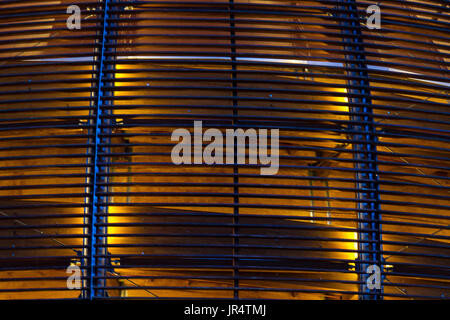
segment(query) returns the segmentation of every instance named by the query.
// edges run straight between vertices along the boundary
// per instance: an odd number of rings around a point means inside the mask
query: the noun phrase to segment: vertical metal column
[[[379,195],[378,174],[376,148],[377,139],[370,96],[368,72],[357,8],[356,0],[339,0],[337,6],[337,17],[342,29],[345,54],[345,68],[347,76],[349,110],[351,114],[350,136],[352,136],[356,176],[358,219],[358,247],[359,253],[356,263],[360,285],[360,299],[369,300],[382,299],[383,288],[379,289],[369,290],[366,284],[370,274],[366,273],[368,266],[375,264],[382,270],[381,221]]]
[[[234,155],[233,178],[234,207],[233,208],[233,273],[234,299],[239,299],[239,273],[239,258],[237,257],[239,254],[239,200],[239,169],[237,165],[238,154],[238,148],[236,144],[236,138],[234,141]],[[230,38],[231,50],[232,72],[233,115],[233,128],[236,129],[238,121],[238,100],[236,62],[236,52],[235,29],[234,0],[229,0],[230,22]]]
[[[95,117],[93,120],[93,147],[90,153],[92,158],[91,165],[91,175],[89,200],[89,223],[90,227],[88,273],[87,294],[86,298],[92,299],[96,297],[101,297],[106,296],[106,292],[103,288],[106,282],[104,277],[106,273],[107,263],[106,257],[107,253],[106,242],[107,244],[106,230],[106,226],[97,226],[107,222],[107,206],[104,205],[107,201],[106,197],[98,196],[98,192],[105,192],[104,187],[97,184],[107,182],[107,176],[101,174],[107,172],[107,167],[104,166],[105,159],[101,159],[101,153],[105,152],[104,146],[102,146],[103,140],[101,136],[104,132],[102,126],[105,125],[102,116],[104,112],[102,108],[105,103],[102,99],[106,96],[103,88],[111,75],[104,72],[110,67],[107,61],[105,44],[107,40],[109,9],[110,3],[114,0],[104,0],[97,10],[103,10],[103,16],[101,28],[100,41],[98,44],[98,51],[96,55],[97,69],[97,79],[96,83],[97,87],[96,105],[94,107]]]

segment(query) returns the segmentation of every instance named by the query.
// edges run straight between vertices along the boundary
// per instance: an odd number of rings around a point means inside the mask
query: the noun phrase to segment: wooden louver
[[[60,0],[56,1],[0,0],[0,245],[0,299],[81,298],[256,298],[279,299],[446,299],[450,297],[450,147],[450,43],[450,1],[360,1],[356,0],[294,1],[233,0],[191,1]],[[280,170],[276,176],[261,176],[256,165],[173,165],[171,133],[177,128],[192,129],[194,121],[202,121],[204,128],[280,129]],[[372,264],[382,266],[382,290],[369,291],[364,284],[365,266]],[[68,290],[66,269],[71,263],[82,269],[82,289]],[[373,4],[381,5],[381,29],[366,28],[366,8]],[[69,30],[66,25],[68,5],[81,7],[81,30]]]

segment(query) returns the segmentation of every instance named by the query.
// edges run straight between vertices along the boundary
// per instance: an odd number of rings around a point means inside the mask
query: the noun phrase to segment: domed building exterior
[[[0,233],[0,299],[200,298],[321,300],[444,299],[450,298],[450,79],[450,2],[437,0],[385,1],[334,0],[314,1],[216,0],[137,1],[105,0],[0,1]],[[174,161],[175,148],[182,149],[183,162]],[[177,140],[176,131],[189,135],[188,140]],[[274,170],[264,175],[269,159]]]

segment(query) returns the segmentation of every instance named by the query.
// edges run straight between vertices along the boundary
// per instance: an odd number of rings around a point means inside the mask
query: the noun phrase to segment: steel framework
[[[176,1],[80,1],[83,29],[74,32],[66,29],[66,1],[44,1],[38,5],[25,0],[0,2],[0,142],[0,299],[66,297],[83,299],[185,297],[312,299],[358,299],[450,298],[450,246],[450,174],[449,51],[450,10],[448,1],[385,1],[382,5],[382,29],[373,31],[364,26],[366,1],[336,0],[291,2],[254,0]],[[237,128],[280,129],[280,166],[278,176],[262,177],[258,166],[248,164],[175,166],[170,160],[171,132],[176,128],[191,128],[193,121],[203,121],[204,128]],[[69,264],[81,266],[83,288],[73,291],[66,288],[66,268]],[[366,285],[371,264],[382,269],[381,289],[370,289]]]
[[[382,268],[382,244],[378,177],[376,140],[377,136],[374,122],[367,65],[358,11],[356,1],[352,0],[337,1],[338,17],[343,28],[342,32],[346,56],[345,67],[348,77],[348,99],[353,123],[349,125],[349,135],[353,143],[354,156],[356,172],[356,181],[358,203],[358,216],[359,220],[358,227],[358,246],[359,254],[357,268],[360,283],[361,299],[380,299],[382,295],[382,277],[381,280],[380,289],[371,290],[367,288],[367,281],[370,275],[367,270],[370,265],[375,265]]]

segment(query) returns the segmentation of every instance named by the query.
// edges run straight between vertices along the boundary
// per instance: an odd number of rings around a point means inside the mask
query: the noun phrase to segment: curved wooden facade
[[[0,9],[0,299],[79,298],[256,298],[279,299],[448,299],[450,295],[450,79],[450,1],[381,1],[381,29],[366,28],[366,8],[375,1],[183,0],[173,1],[65,0],[53,1],[3,0]],[[194,121],[202,121],[204,128],[280,129],[280,167],[277,176],[261,176],[256,165],[174,165],[171,161],[171,132],[177,128],[192,128]],[[372,263],[381,266],[383,277],[381,290],[368,290],[365,285],[365,268]],[[72,263],[81,267],[83,278],[81,290],[68,290],[66,268]],[[75,3],[81,8],[81,30],[67,29],[67,7]]]

